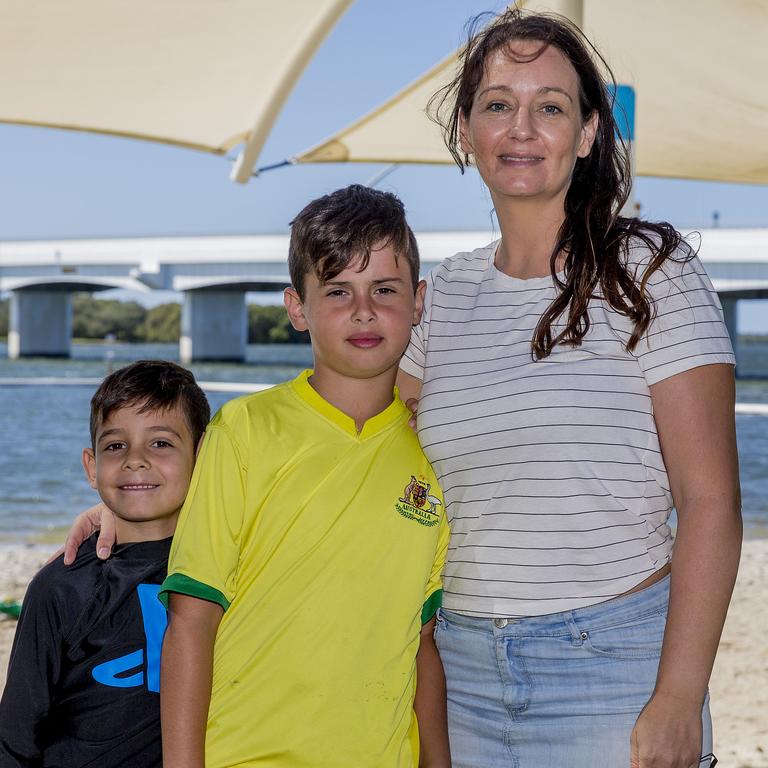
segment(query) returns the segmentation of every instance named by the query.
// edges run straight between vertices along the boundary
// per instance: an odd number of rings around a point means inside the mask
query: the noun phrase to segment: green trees
[[[181,305],[177,303],[166,303],[148,309],[135,302],[126,302],[93,298],[90,294],[78,293],[73,296],[73,337],[84,339],[102,339],[111,334],[117,341],[160,343],[178,341],[180,335],[181,315]],[[296,332],[290,324],[284,307],[276,305],[263,306],[251,304],[248,308],[248,343],[308,343],[308,334]],[[9,300],[0,300],[0,338],[7,336],[8,330]]]
[[[122,302],[114,300],[97,300],[86,294],[75,294],[73,298],[73,321],[72,334],[74,338],[102,339],[109,334],[119,341],[135,342],[144,340],[140,335],[139,330],[146,314],[146,309],[136,302]]]
[[[277,305],[268,305],[264,306],[252,304],[248,306],[248,337],[249,343],[309,343],[308,334],[297,332],[291,325],[284,307]]]
[[[178,341],[180,334],[180,325],[181,305],[176,303],[168,303],[155,306],[147,310],[142,324],[139,329],[144,341],[156,343]]]

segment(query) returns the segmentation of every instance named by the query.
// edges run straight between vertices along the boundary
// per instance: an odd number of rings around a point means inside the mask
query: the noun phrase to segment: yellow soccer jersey
[[[291,382],[227,403],[209,425],[173,542],[164,594],[178,592],[218,602],[225,610],[215,643],[213,684],[206,739],[206,767],[244,766],[394,768],[418,765],[418,733],[413,707],[416,657],[422,622],[430,619],[440,602],[442,569],[448,542],[448,526],[436,478],[407,422],[409,413],[399,398],[356,433],[354,421],[320,397],[308,383],[309,370]]]

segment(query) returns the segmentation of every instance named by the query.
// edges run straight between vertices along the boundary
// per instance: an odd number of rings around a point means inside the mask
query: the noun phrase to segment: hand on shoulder
[[[86,539],[98,530],[99,536],[96,542],[97,556],[104,561],[109,558],[116,539],[114,514],[101,501],[76,517],[67,535],[63,551],[65,565],[71,565],[76,559],[78,548]],[[56,557],[61,553],[60,549],[51,559]]]

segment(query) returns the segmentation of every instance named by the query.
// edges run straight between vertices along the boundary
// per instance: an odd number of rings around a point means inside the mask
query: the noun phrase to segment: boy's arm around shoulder
[[[205,734],[211,691],[213,667],[213,652],[217,629],[223,614],[223,608],[216,603],[178,593],[171,593],[168,598],[168,622],[161,659],[161,721],[163,748],[163,764],[165,768],[205,768]]]
[[[434,617],[422,626],[419,649],[416,657],[417,681],[414,706],[419,728],[420,756],[418,765],[430,768],[450,768],[451,763],[447,723],[446,685],[443,668],[433,637],[435,622]]]
[[[39,765],[43,746],[40,742],[41,726],[49,716],[54,688],[59,683],[66,635],[71,622],[79,612],[79,603],[71,599],[74,595],[67,594],[62,562],[58,559],[43,568],[32,581],[25,595],[11,653],[6,682],[0,702],[0,768]]]

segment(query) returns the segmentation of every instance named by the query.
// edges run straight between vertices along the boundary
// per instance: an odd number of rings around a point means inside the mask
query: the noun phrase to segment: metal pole
[[[399,168],[399,164],[395,163],[386,167],[377,173],[366,182],[365,186],[374,188],[389,175]]]
[[[525,3],[525,8],[540,12],[554,12],[567,18],[577,26],[582,29],[583,21],[583,0],[538,0],[538,1]]]

